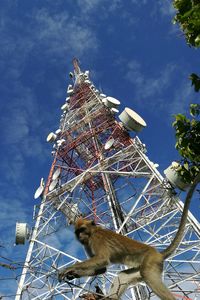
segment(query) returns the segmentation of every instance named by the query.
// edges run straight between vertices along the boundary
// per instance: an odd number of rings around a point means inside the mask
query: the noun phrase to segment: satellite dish
[[[181,175],[177,172],[177,168],[180,166],[179,163],[175,162],[172,162],[172,163],[168,168],[164,170],[164,173],[169,182],[176,188],[180,188],[178,189],[185,191],[190,185],[189,183],[185,183],[183,180]]]
[[[52,177],[52,180],[56,180],[59,176],[61,172],[61,169],[59,168],[57,168]]]
[[[115,108],[111,108],[110,110],[112,114],[113,113],[114,114],[119,113],[119,110]]]
[[[36,199],[40,197],[44,190],[44,186],[40,186],[40,188],[39,186],[34,195],[34,199]]]
[[[60,128],[55,131],[56,135],[60,134],[61,133],[61,129]]]
[[[57,145],[60,147],[65,141],[66,140],[62,139],[57,141]]]
[[[71,97],[66,97],[66,101],[68,101],[70,98]]]
[[[50,191],[54,190],[56,186],[58,183],[58,178],[54,180],[53,179],[50,185],[49,186],[49,191]]]
[[[73,93],[73,89],[69,89],[68,91],[67,89],[67,92],[69,95]]]
[[[116,108],[120,105],[120,101],[112,97],[107,97],[103,99],[102,102],[109,108]]]
[[[40,197],[44,190],[45,183],[44,185],[44,180],[45,179],[41,178],[40,185],[35,192],[34,197],[34,199],[36,199]]]
[[[104,148],[106,150],[110,149],[113,145],[115,141],[114,138],[112,138],[108,140],[105,145]]]
[[[56,140],[57,136],[57,135],[52,132],[50,132],[47,137],[46,141],[49,142],[54,142]]]
[[[106,95],[102,93],[101,92],[100,96],[102,99],[107,97],[106,96]]]
[[[87,79],[84,81],[84,82],[88,84],[91,84],[91,81]]]
[[[15,238],[15,244],[17,245],[21,244],[25,244],[26,239],[30,238],[29,237],[29,232],[28,227],[26,223],[18,223],[17,221],[16,225]]]
[[[68,103],[65,103],[65,104],[61,106],[61,110],[66,111],[68,108]]]
[[[141,131],[145,126],[146,128],[146,123],[141,116],[139,116],[136,112],[131,109],[126,107],[123,112],[119,115],[119,118],[122,122],[125,128],[129,129],[127,130],[132,130],[137,132]]]
[[[72,85],[68,85],[67,92],[68,94],[72,94],[73,93],[73,89]]]

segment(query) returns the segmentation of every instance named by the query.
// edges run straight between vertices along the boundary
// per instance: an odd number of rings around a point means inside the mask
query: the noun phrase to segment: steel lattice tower
[[[48,137],[48,141],[54,141],[53,151],[54,159],[50,170],[48,179],[41,197],[41,202],[35,215],[35,224],[29,239],[29,247],[22,274],[19,281],[16,300],[24,299],[78,299],[80,294],[95,290],[95,285],[98,284],[104,292],[108,290],[113,278],[123,266],[111,266],[105,275],[101,275],[94,278],[85,278],[77,279],[69,283],[59,283],[57,279],[57,270],[84,258],[82,249],[75,240],[71,227],[66,225],[80,213],[106,227],[136,239],[152,245],[161,250],[167,247],[174,236],[180,221],[183,205],[169,181],[161,176],[156,167],[147,157],[145,147],[137,136],[131,139],[129,130],[116,118],[116,102],[110,103],[105,100],[105,96],[98,91],[88,78],[88,71],[82,73],[77,62],[74,58],[74,72],[70,74],[73,84],[68,86],[66,102],[62,107],[62,114],[59,128],[55,134],[51,133]],[[200,225],[190,212],[189,214],[184,238],[176,252],[166,261],[164,271],[164,280],[177,299],[200,299]],[[144,283],[127,290],[122,299],[158,299]],[[42,183],[39,190],[43,190]]]

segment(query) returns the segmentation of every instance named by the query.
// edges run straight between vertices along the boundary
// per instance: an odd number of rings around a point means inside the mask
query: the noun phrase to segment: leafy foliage
[[[180,166],[177,170],[180,174],[185,182],[191,182],[194,178],[200,171],[200,122],[199,118],[200,114],[200,104],[190,104],[190,118],[188,118],[184,115],[178,113],[175,117],[175,120],[173,124],[176,134],[176,144],[175,146],[181,156]],[[178,23],[183,31],[186,39],[187,44],[196,48],[200,47],[200,0],[173,0],[173,7],[177,10],[176,14],[174,18],[174,23]],[[194,73],[189,76],[195,91],[198,92],[200,91],[200,77]]]
[[[185,35],[186,40],[189,45],[196,47],[200,47],[200,4],[199,0],[174,0],[173,3],[174,6],[177,11],[176,15],[174,19],[174,23],[179,23],[181,28],[183,31]]]
[[[180,114],[175,115],[175,120],[173,124],[176,134],[176,144],[175,146],[182,158],[181,161],[180,167],[177,171],[179,172],[185,182],[191,182],[194,178],[200,171],[200,118],[199,120],[200,112],[200,104],[190,104],[190,116],[192,117],[188,118],[184,115]]]
[[[192,80],[192,85],[194,85],[194,88],[197,93],[200,89],[200,77],[197,75],[193,73],[192,73],[189,78],[190,78],[191,82]]]

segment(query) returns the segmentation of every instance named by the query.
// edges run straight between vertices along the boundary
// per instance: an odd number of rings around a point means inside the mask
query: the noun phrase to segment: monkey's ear
[[[75,224],[75,227],[80,227],[83,223],[84,221],[82,217],[78,217],[80,218],[76,219],[74,226]]]

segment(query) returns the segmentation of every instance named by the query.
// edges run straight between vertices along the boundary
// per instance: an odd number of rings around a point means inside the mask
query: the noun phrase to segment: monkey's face
[[[86,227],[84,226],[81,227],[75,230],[75,234],[80,243],[84,245],[87,245],[89,237],[90,237],[90,233]]]
[[[87,245],[91,234],[91,226],[93,226],[95,225],[93,221],[91,221],[85,220],[81,218],[79,219],[78,219],[75,225],[75,234],[80,243],[84,244],[82,245]]]

